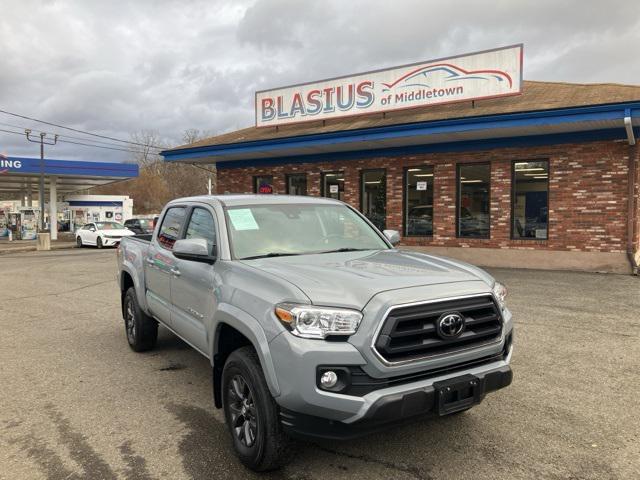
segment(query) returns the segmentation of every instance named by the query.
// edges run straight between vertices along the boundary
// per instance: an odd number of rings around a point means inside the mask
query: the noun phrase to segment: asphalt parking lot
[[[212,405],[209,362],[163,328],[157,349],[147,354],[134,354],[127,345],[120,315],[114,252],[87,249],[6,255],[0,259],[0,479],[207,479],[212,478],[337,479],[505,479],[528,478],[640,479],[640,416],[636,410],[640,393],[640,279],[627,276],[498,269],[492,272],[510,288],[509,305],[516,319],[516,348],[513,359],[515,376],[513,386],[489,396],[484,403],[463,415],[418,421],[410,425],[348,443],[303,443],[288,468],[262,476],[248,472],[234,459],[222,416]]]

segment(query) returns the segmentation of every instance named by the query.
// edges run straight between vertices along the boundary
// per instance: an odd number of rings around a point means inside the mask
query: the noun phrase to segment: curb
[[[35,246],[30,246],[18,247],[7,249],[0,249],[0,255],[8,255],[14,253],[24,253],[28,252],[37,251],[37,246],[33,245]],[[76,244],[69,244],[67,245],[52,245],[49,251],[56,250],[71,249],[76,248]]]

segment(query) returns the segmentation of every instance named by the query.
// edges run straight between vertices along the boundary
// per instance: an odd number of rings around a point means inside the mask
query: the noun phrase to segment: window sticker
[[[259,228],[252,213],[250,209],[228,209],[228,215],[234,229],[238,231],[249,230],[258,230]]]

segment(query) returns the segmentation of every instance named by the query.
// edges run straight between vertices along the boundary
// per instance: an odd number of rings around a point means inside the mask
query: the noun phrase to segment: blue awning
[[[69,193],[87,189],[98,186],[139,176],[138,164],[77,161],[65,160],[45,159],[43,171],[45,178],[45,186],[48,191],[49,177],[57,177],[57,188],[60,193]],[[0,156],[0,192],[21,192],[29,185],[36,188],[41,169],[41,162],[40,158],[16,157],[9,156],[5,158]]]
[[[624,122],[624,117],[631,117],[636,137],[640,131],[640,101],[612,104],[471,117],[366,128],[226,144],[169,150],[161,152],[166,161],[197,163],[216,163],[219,169],[286,163],[294,163],[363,158],[374,156],[410,154],[423,152],[464,151],[506,147],[592,141],[599,139],[626,139],[628,134]]]

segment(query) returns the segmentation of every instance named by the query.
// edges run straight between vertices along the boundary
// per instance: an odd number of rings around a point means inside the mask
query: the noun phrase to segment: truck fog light
[[[327,371],[322,374],[320,381],[322,387],[325,388],[330,388],[334,387],[337,383],[338,382],[338,378],[337,374],[333,371]]]

